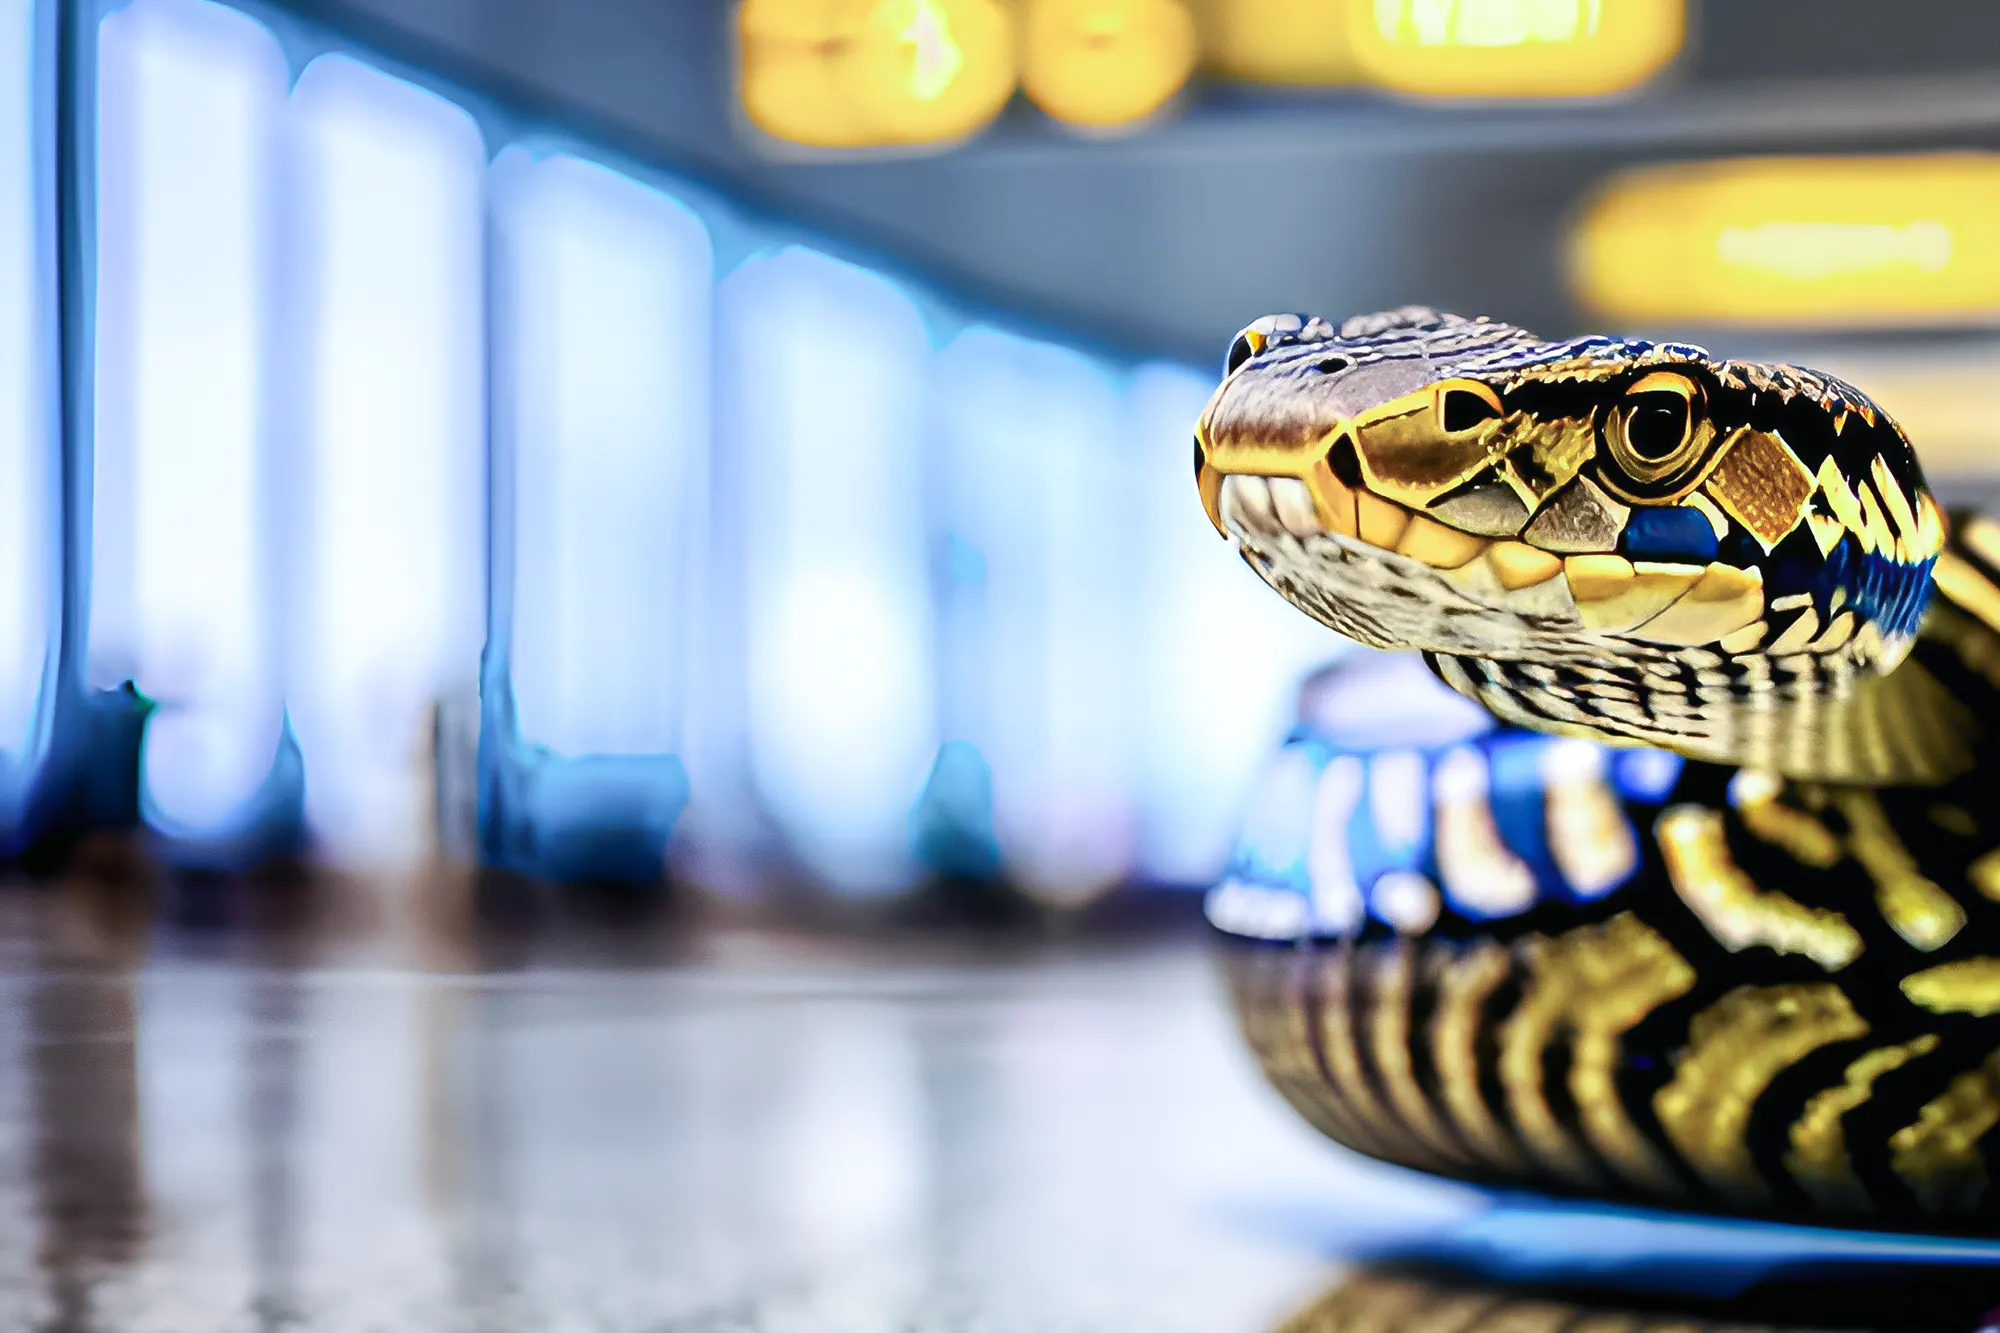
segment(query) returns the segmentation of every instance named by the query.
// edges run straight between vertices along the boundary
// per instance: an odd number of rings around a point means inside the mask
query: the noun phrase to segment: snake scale
[[[1204,508],[1254,572],[1297,607],[1358,643],[1428,664],[1431,696],[1410,714],[1376,659],[1334,671],[1327,704],[1286,743],[1294,815],[1251,814],[1287,835],[1258,835],[1211,898],[1243,1031],[1273,1085],[1318,1129],[1365,1154],[1456,1178],[1590,1197],[1839,1225],[2000,1234],[2000,794],[1991,721],[2000,702],[2000,524],[1939,511],[1903,430],[1859,389],[1811,369],[1717,358],[1697,346],[1602,336],[1549,342],[1508,324],[1414,307],[1342,321],[1272,315],[1243,330],[1195,431],[1195,469]],[[1414,717],[1410,741],[1343,742],[1341,726]],[[1425,728],[1457,711],[1478,719],[1439,740]]]

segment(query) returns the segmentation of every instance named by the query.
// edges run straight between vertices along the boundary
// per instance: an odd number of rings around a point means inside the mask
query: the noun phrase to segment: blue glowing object
[[[993,829],[993,780],[990,768],[978,748],[962,741],[948,741],[941,746],[911,820],[913,855],[918,862],[942,874],[975,879],[990,879],[999,873],[1001,857]]]

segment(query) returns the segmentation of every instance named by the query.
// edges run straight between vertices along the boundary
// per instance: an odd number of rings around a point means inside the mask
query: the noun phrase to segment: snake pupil
[[[1636,456],[1649,462],[1660,462],[1672,456],[1686,441],[1689,424],[1689,404],[1686,398],[1672,392],[1661,391],[1636,394],[1628,400],[1630,407],[1625,431],[1627,443]]]

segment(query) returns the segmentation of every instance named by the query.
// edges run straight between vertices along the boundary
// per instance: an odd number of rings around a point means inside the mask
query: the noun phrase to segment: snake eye
[[[1610,412],[1605,425],[1605,438],[1614,462],[1637,483],[1662,482],[1683,469],[1700,450],[1709,432],[1700,428],[1703,398],[1700,386],[1685,376],[1672,372],[1653,372],[1633,383]]]
[[[1227,356],[1225,375],[1233,374],[1244,363],[1263,350],[1266,343],[1265,335],[1253,327],[1240,332],[1231,345]]]

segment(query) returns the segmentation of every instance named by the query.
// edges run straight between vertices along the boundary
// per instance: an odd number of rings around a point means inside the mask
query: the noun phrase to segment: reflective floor
[[[246,920],[227,903],[179,903],[180,926],[161,926],[158,901],[109,890],[0,891],[0,1328],[206,1333],[240,1329],[466,1330],[1270,1328],[1332,1275],[1310,1248],[1273,1245],[1228,1221],[1230,1199],[1265,1188],[1355,1197],[1405,1179],[1323,1146],[1264,1089],[1236,1045],[1198,946],[1014,948],[1003,958],[959,946],[878,946],[654,925],[483,940],[425,924],[329,922],[319,903],[292,920]]]
[[[195,885],[164,893],[81,885],[0,888],[0,1328],[119,1333],[778,1330],[1292,1330],[1296,1333],[1583,1329],[1601,1319],[1561,1297],[1350,1268],[1335,1237],[1472,1217],[1486,1205],[1471,1192],[1365,1162],[1319,1140],[1262,1085],[1236,1041],[1203,943],[1183,935],[1069,943],[867,939],[725,930],[673,920],[494,923],[452,886],[320,892]],[[1627,1311],[1614,1324],[1698,1328],[1679,1316]]]

